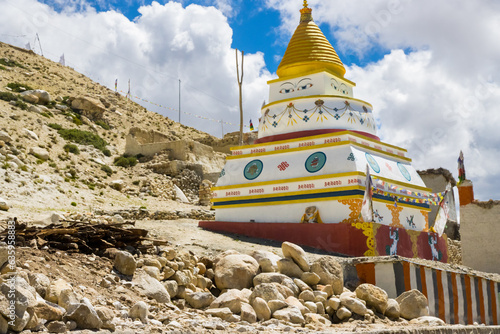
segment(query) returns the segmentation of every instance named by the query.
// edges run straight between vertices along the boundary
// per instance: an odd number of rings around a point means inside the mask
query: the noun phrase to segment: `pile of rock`
[[[202,180],[198,173],[192,170],[188,169],[183,169],[180,173],[173,178],[173,183],[179,187],[184,193],[191,203],[197,203],[199,199],[198,198],[199,191],[200,185]]]
[[[177,329],[182,328],[185,320],[190,322],[192,326],[201,326],[207,329],[227,329],[234,324],[242,331],[300,327],[321,330],[339,323],[353,321],[371,323],[379,319],[386,321],[404,319],[435,324],[444,324],[440,319],[428,317],[427,299],[417,290],[408,291],[394,299],[390,299],[384,290],[369,284],[361,284],[353,292],[343,288],[343,268],[333,257],[325,256],[309,264],[306,253],[299,246],[286,242],[282,246],[283,257],[264,251],[255,251],[248,255],[231,250],[223,252],[214,258],[198,257],[187,251],[176,251],[173,247],[158,246],[155,254],[132,254],[127,251],[109,249],[105,254],[113,260],[113,271],[98,280],[100,287],[124,296],[129,291],[137,295],[144,296],[144,300],[136,300],[127,307],[119,301],[108,300],[95,307],[88,296],[84,295],[63,279],[51,280],[43,274],[18,271],[15,289],[17,308],[14,315],[9,312],[7,296],[11,287],[7,284],[10,273],[4,265],[7,247],[0,247],[0,257],[2,268],[0,291],[4,296],[0,299],[0,333],[6,333],[8,328],[14,331],[30,330],[35,331],[46,330],[59,333],[74,329],[93,329],[144,328],[149,325],[158,328]],[[12,315],[14,322],[8,325]],[[165,309],[172,313],[165,315]]]
[[[202,205],[209,205],[211,204],[212,194],[211,188],[213,187],[213,183],[211,181],[207,180],[203,180],[200,185],[199,190],[199,204]]]

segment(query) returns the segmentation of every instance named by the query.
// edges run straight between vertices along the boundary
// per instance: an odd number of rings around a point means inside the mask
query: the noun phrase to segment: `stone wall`
[[[480,202],[476,201],[460,208],[461,222],[461,234],[462,254],[463,264],[478,270],[489,272],[500,273],[500,243],[498,239],[500,231],[500,201]]]

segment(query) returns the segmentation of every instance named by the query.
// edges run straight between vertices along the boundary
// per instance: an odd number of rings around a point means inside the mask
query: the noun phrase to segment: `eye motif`
[[[340,88],[340,92],[346,95],[348,94],[348,90],[346,85],[345,84],[341,84]]]
[[[307,81],[311,81],[311,79],[307,78],[301,80],[296,84],[294,84],[290,82],[283,83],[281,86],[281,90],[278,92],[281,94],[287,94],[291,93],[295,91],[299,91],[308,89],[312,87],[313,83]]]
[[[331,82],[331,86],[336,90],[338,90],[338,82],[336,80],[332,79]]]

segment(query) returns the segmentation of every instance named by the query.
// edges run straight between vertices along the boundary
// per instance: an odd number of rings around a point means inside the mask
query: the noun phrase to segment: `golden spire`
[[[307,0],[304,0],[304,8],[300,9],[301,17],[300,22],[293,35],[289,43],[282,60],[277,70],[277,74],[280,78],[292,76],[299,76],[305,73],[322,70],[327,70],[342,78],[346,72],[343,64],[332,46],[320,29],[314,22],[312,16],[312,9],[308,7]]]

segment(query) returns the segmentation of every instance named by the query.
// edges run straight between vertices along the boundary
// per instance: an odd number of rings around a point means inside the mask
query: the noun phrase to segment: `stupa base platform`
[[[199,221],[199,227],[216,232],[223,232],[277,241],[287,241],[300,245],[348,256],[374,256],[397,255],[409,258],[418,258],[439,261],[446,263],[448,259],[447,250],[447,241],[446,236],[440,237],[435,233],[409,230],[375,223],[364,223],[360,222],[352,223],[321,224],[285,223],[224,222],[220,221]]]

